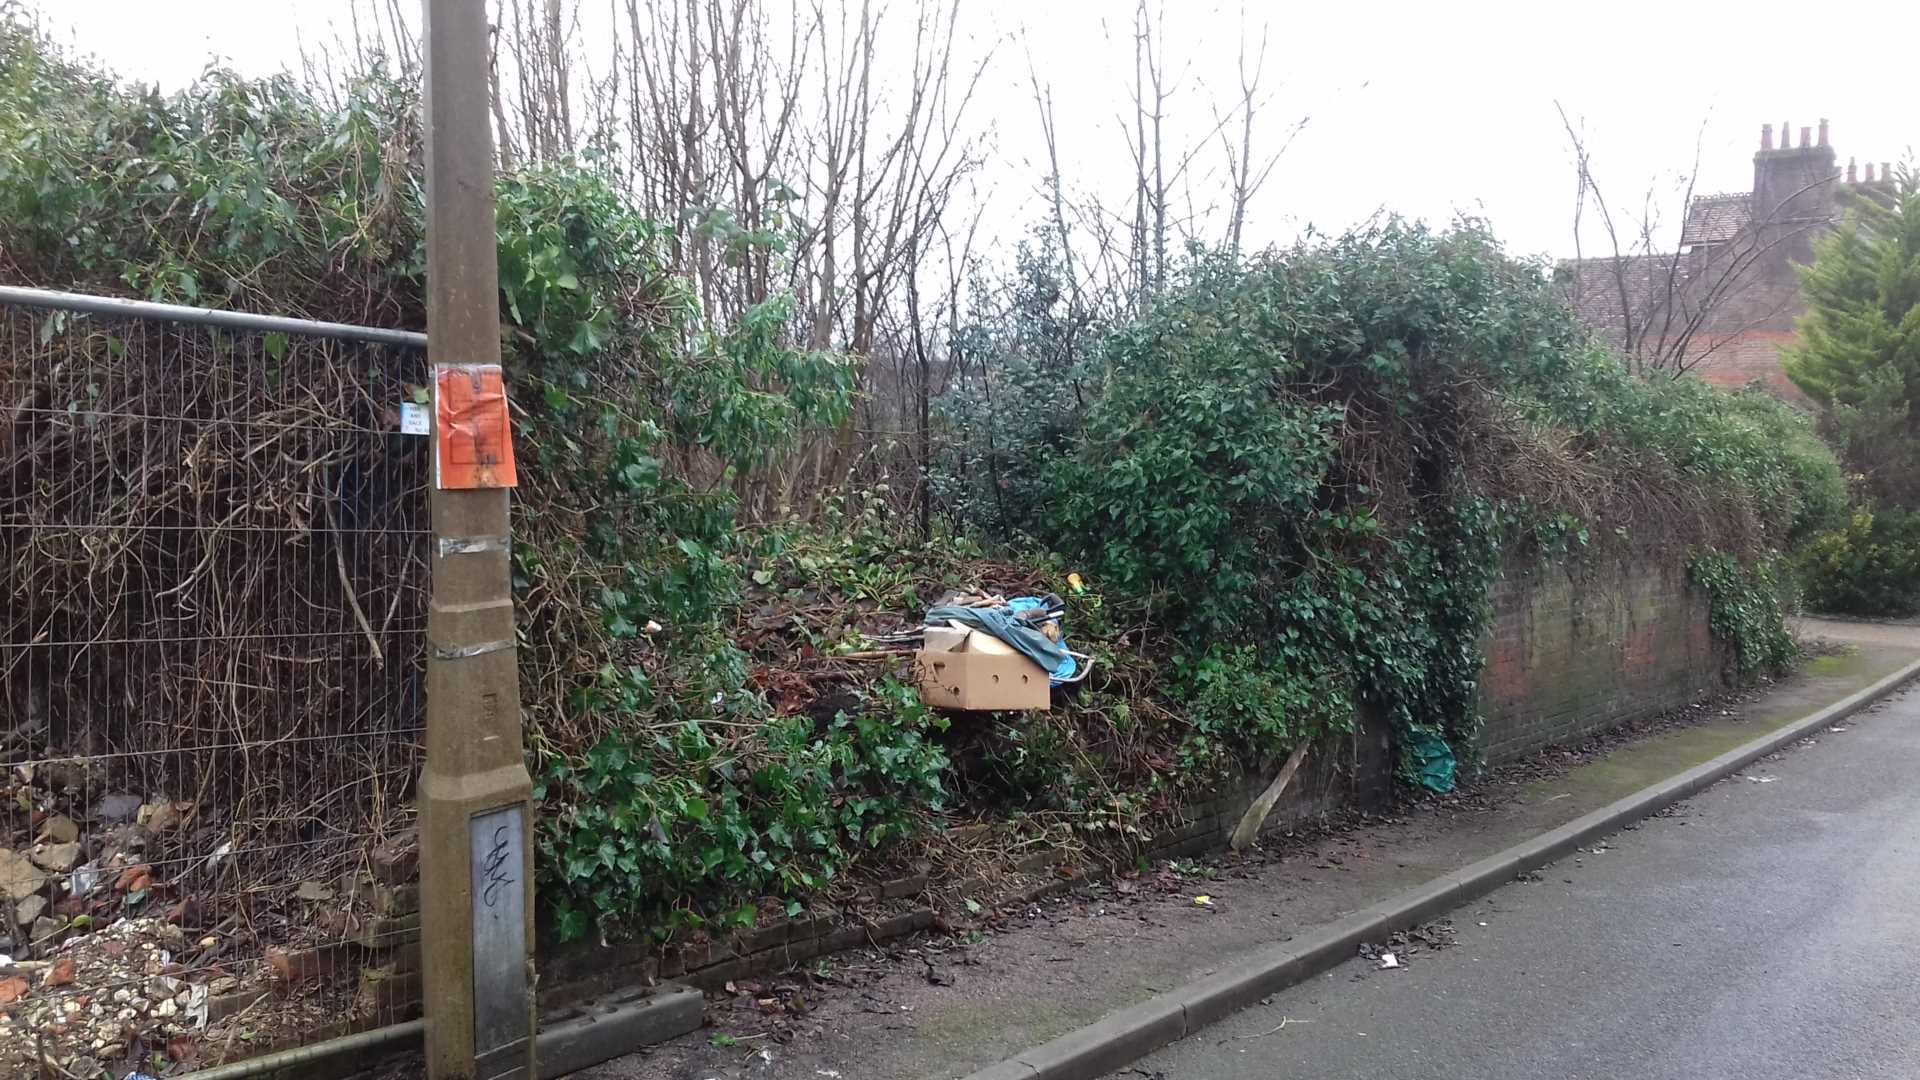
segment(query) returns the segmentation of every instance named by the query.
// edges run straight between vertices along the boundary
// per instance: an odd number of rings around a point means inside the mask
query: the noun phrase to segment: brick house
[[[1556,270],[1556,280],[1581,318],[1609,338],[1634,363],[1651,369],[1682,370],[1718,385],[1737,386],[1759,381],[1790,401],[1806,400],[1781,369],[1781,349],[1795,337],[1795,320],[1804,310],[1795,266],[1811,260],[1813,240],[1839,218],[1850,194],[1875,194],[1891,186],[1891,167],[1883,163],[1878,178],[1871,162],[1861,174],[1852,160],[1842,174],[1829,141],[1828,121],[1820,120],[1817,130],[1802,126],[1796,147],[1789,127],[1782,123],[1780,144],[1775,147],[1772,125],[1762,126],[1751,191],[1692,197],[1676,252],[1657,253],[1649,235],[1617,238],[1617,256],[1568,260]]]

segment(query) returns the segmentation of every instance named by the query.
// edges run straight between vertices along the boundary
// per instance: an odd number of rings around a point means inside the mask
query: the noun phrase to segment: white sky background
[[[1248,34],[1268,26],[1267,101],[1255,138],[1275,147],[1302,117],[1310,118],[1254,204],[1247,227],[1250,244],[1290,240],[1308,225],[1334,232],[1383,209],[1441,222],[1461,212],[1484,216],[1515,253],[1571,255],[1572,163],[1554,101],[1584,123],[1597,175],[1615,207],[1638,203],[1650,184],[1660,185],[1667,235],[1677,230],[1678,188],[1706,121],[1698,192],[1747,191],[1761,123],[1814,126],[1827,116],[1841,162],[1902,160],[1920,134],[1908,66],[1920,5],[1891,3],[1855,20],[1841,10],[1811,25],[1793,9],[1754,3],[1626,2],[1591,4],[1278,3],[1246,0]],[[1117,116],[1128,111],[1133,65],[1130,0],[963,0],[962,51],[998,49],[967,117],[989,150],[978,184],[997,240],[1008,242],[1044,213],[1037,185],[1046,160],[1027,72],[1028,54],[1053,91],[1068,189],[1125,198],[1132,172]],[[344,27],[349,0],[38,0],[48,25],[125,77],[177,89],[216,56],[248,75],[298,66],[300,41],[323,43]],[[1190,139],[1237,99],[1242,6],[1237,0],[1167,0],[1168,71],[1182,77],[1169,107],[1170,120]],[[1194,201],[1208,200],[1205,172],[1223,164],[1216,147],[1195,168]]]

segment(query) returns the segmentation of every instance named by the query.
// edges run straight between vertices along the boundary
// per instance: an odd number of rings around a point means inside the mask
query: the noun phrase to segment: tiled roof
[[[1752,210],[1751,194],[1747,193],[1728,193],[1695,197],[1690,204],[1681,239],[1681,246],[1722,243],[1732,240],[1751,222]]]
[[[1564,297],[1585,323],[1616,339],[1623,333],[1629,310],[1639,321],[1648,318],[1651,312],[1664,306],[1670,296],[1667,281],[1676,268],[1674,256],[1667,254],[1596,258],[1562,262],[1554,277]],[[1686,260],[1679,260],[1680,279],[1674,288],[1684,287]]]
[[[1787,264],[1754,263],[1726,254],[1704,256],[1697,252],[1680,255],[1670,253],[1563,261],[1554,270],[1555,286],[1584,323],[1617,345],[1623,343],[1630,325],[1636,335],[1660,336],[1682,330],[1707,334],[1725,334],[1758,330],[1792,330],[1794,316],[1801,310],[1797,278]],[[1727,254],[1734,248],[1709,249]]]

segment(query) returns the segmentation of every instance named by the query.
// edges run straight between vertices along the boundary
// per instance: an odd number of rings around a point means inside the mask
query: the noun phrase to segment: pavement
[[[1360,957],[1148,1057],[1115,1076],[1199,1080],[1277,1080],[1288,1077],[1475,1078],[1851,1078],[1920,1076],[1920,942],[1913,932],[1920,877],[1920,694],[1909,691],[1708,789],[1658,816],[1452,914],[1453,947],[1416,953],[1394,970]]]
[[[931,1080],[965,1075],[1234,964],[1257,950],[1293,939],[1558,826],[1813,713],[1920,657],[1920,628],[1807,622],[1801,632],[1849,645],[1812,660],[1803,673],[1727,707],[1630,732],[1602,746],[1557,750],[1485,777],[1461,798],[1418,803],[1383,817],[1353,819],[1266,842],[1259,853],[1157,867],[1139,877],[1001,914],[983,933],[919,939],[837,957],[708,1003],[710,1030],[589,1069],[589,1080],[707,1080],[711,1078]],[[1493,1051],[1536,1032],[1578,1063],[1602,1030],[1610,1047],[1655,1046],[1664,1021],[1624,1011],[1643,995],[1665,1015],[1673,1000],[1612,971],[1551,1025],[1505,1021],[1558,966],[1550,960],[1557,948],[1584,972],[1614,949],[1637,957],[1648,945],[1621,932],[1650,925],[1646,911],[1612,919],[1613,908],[1561,919],[1549,903],[1521,934],[1547,955],[1515,958],[1493,951],[1500,926],[1494,904],[1520,907],[1507,888],[1455,917],[1460,946],[1411,956],[1406,971],[1342,970],[1205,1030],[1140,1064],[1171,1077],[1322,1075],[1372,1075],[1346,1064],[1356,1049],[1382,1048],[1367,1068],[1391,1076],[1455,1076],[1445,1035],[1478,1008],[1484,1023],[1456,1052],[1490,1055],[1470,1067],[1498,1074]],[[1757,936],[1709,950],[1664,944],[1663,965],[1691,956],[1703,966],[1698,982],[1754,976],[1749,960],[1794,926],[1744,910],[1717,923]],[[1350,1025],[1345,1011],[1456,961],[1486,973],[1485,997],[1458,997],[1444,980],[1419,994],[1430,1026],[1410,1028],[1386,1005]],[[1700,907],[1718,902],[1687,881],[1647,880],[1653,907]],[[1530,1046],[1506,1076],[1619,1075],[1540,1064],[1543,1047]],[[1735,781],[1712,789],[1697,802],[1776,791],[1784,784]],[[1610,852],[1566,862],[1577,882],[1617,854]],[[1855,730],[1820,741],[1843,742],[1883,725],[1882,713],[1861,713]],[[758,1002],[773,991],[802,1009],[772,1016]],[[1733,903],[1768,911],[1767,890],[1753,890]],[[1296,1069],[1295,1047],[1320,1047],[1312,1069]],[[1802,1071],[1762,1075],[1880,1075]],[[1895,771],[1912,753],[1877,764]],[[1661,974],[1661,985],[1681,986],[1681,976]],[[1794,878],[1797,868],[1779,863],[1776,874]],[[1308,992],[1355,997],[1292,998]],[[1670,878],[1682,865],[1649,872]],[[1692,1001],[1710,1000],[1696,982]],[[1593,980],[1572,979],[1567,994]]]

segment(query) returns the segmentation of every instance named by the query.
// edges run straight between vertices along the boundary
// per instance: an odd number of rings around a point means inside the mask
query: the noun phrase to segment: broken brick
[[[75,961],[71,955],[59,957],[48,970],[43,983],[47,987],[54,987],[70,985],[75,981]]]
[[[418,835],[416,830],[407,831],[380,844],[371,851],[369,861],[374,875],[381,883],[389,885],[402,885],[417,876],[419,858]]]
[[[297,985],[326,978],[346,969],[349,959],[344,944],[337,943],[316,948],[298,949],[268,948],[266,958],[277,980],[288,985]]]

